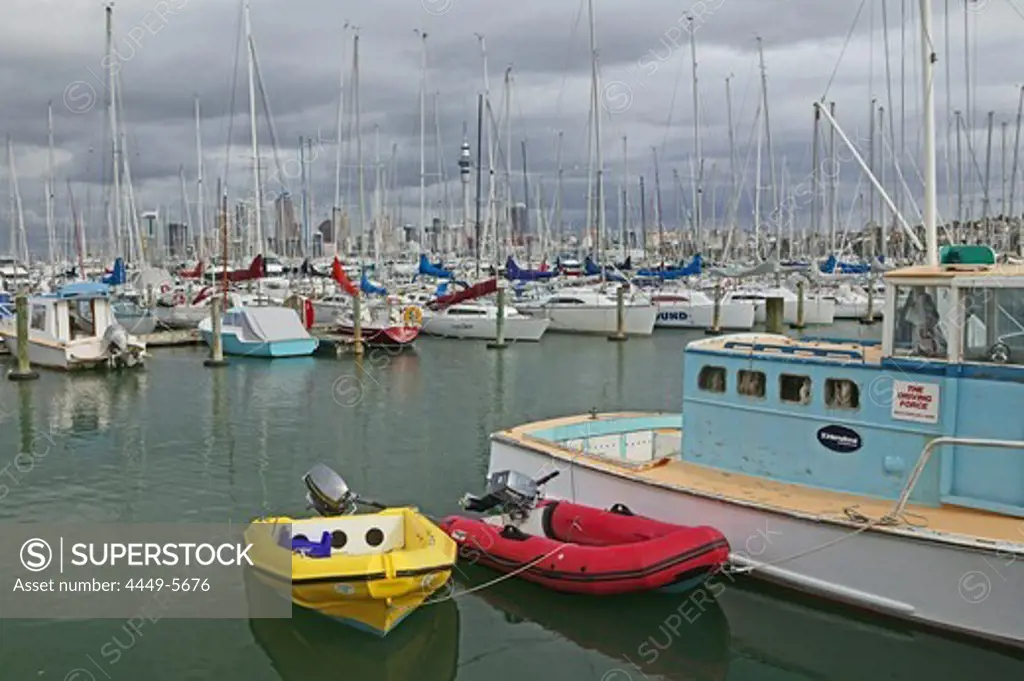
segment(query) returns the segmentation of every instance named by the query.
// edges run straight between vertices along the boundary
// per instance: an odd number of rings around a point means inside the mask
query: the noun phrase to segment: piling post
[[[357,291],[356,295],[353,298],[353,352],[357,357],[361,357],[364,352],[364,347],[362,337],[362,316],[361,291]]]
[[[211,349],[211,356],[204,361],[204,366],[209,367],[218,367],[225,366],[227,363],[223,353],[222,338],[222,309],[223,299],[219,296],[214,296],[211,301],[211,341],[210,345]]]
[[[868,304],[866,316],[859,320],[861,325],[872,325],[876,323],[874,312],[874,277],[869,277],[867,289]]]
[[[721,334],[721,305],[723,294],[720,280],[715,283],[713,306],[713,312],[712,323],[710,328],[705,329],[705,335],[716,336]]]
[[[803,329],[805,326],[805,282],[801,281],[797,281],[797,315],[795,323],[791,324],[790,327],[794,329]]]
[[[505,349],[507,345],[505,337],[505,324],[506,320],[505,311],[505,301],[506,289],[503,282],[499,282],[497,290],[497,308],[496,331],[496,337],[495,341],[487,343],[487,348],[491,349],[500,350]]]
[[[627,289],[627,285],[623,284],[618,287],[616,294],[617,316],[616,332],[608,336],[608,340],[621,342],[627,340],[627,336],[625,330],[625,296]]]
[[[765,303],[766,307],[766,329],[768,333],[783,334],[784,310],[784,299],[781,297],[771,297],[766,299]]]
[[[22,292],[17,295],[15,300],[16,322],[17,352],[17,367],[8,372],[8,379],[14,381],[25,381],[34,380],[39,377],[38,372],[31,369],[29,357],[29,323],[28,300],[26,293]]]
[[[151,308],[155,307],[155,303],[154,288],[152,283],[146,285],[146,299],[147,307]]]

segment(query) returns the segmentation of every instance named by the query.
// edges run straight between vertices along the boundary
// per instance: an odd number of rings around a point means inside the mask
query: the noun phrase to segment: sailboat
[[[990,248],[975,246],[946,247],[940,255],[937,242],[934,98],[932,73],[936,59],[929,0],[921,0],[926,264],[887,271],[881,342],[799,339],[765,333],[728,335],[691,342],[685,350],[682,414],[591,414],[543,420],[492,434],[489,470],[566,470],[547,487],[547,495],[601,508],[620,501],[639,514],[670,522],[699,516],[721,529],[732,547],[731,569],[822,598],[977,639],[1024,648],[1024,455],[1024,424],[1019,415],[1024,396],[1024,265],[998,264]],[[817,107],[843,138],[838,125],[820,102]]]

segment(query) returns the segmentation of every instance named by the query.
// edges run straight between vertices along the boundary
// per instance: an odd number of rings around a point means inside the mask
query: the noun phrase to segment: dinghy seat
[[[329,558],[331,555],[331,534],[325,530],[321,535],[320,541],[316,542],[310,541],[305,535],[299,534],[293,537],[291,543],[293,552],[300,553],[309,557],[316,558]]]

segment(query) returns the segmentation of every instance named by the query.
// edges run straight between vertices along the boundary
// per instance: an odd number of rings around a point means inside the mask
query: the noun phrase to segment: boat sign
[[[688,313],[679,311],[681,312],[660,312],[657,317],[659,321],[684,321],[688,319]]]
[[[860,435],[855,431],[842,425],[830,425],[821,428],[817,433],[818,441],[827,448],[835,452],[843,454],[851,453],[860,449],[862,445],[862,441]]]
[[[938,422],[940,390],[938,384],[910,382],[894,380],[893,385],[893,397],[891,409],[891,418],[900,420],[934,424]]]

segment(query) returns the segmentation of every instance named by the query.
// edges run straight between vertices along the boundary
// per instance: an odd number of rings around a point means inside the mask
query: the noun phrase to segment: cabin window
[[[962,309],[959,316],[964,361],[972,362],[1024,364],[1024,289],[994,288],[973,288],[965,290]]]
[[[893,346],[895,354],[940,359],[947,358],[947,339],[950,328],[955,326],[957,317],[955,313],[952,295],[950,289],[931,286],[896,286],[896,311],[893,336]]]
[[[46,315],[46,306],[40,305],[33,305],[30,318],[30,327],[35,330],[44,331],[45,329]]]
[[[739,394],[747,397],[764,398],[766,391],[766,377],[764,373],[759,371],[745,370],[739,370],[738,375],[738,383],[737,390]]]
[[[726,373],[724,367],[712,366],[703,366],[698,377],[698,387],[702,390],[717,393],[721,393],[725,392],[726,386]]]
[[[826,379],[825,386],[825,400],[827,407],[835,409],[849,409],[854,410],[859,409],[859,388],[857,384],[852,381],[845,379]]]
[[[786,374],[780,374],[780,399],[784,402],[805,405],[809,404],[811,400],[811,377]]]
[[[452,316],[484,316],[487,314],[486,310],[469,308],[449,308],[448,314]]]
[[[585,303],[581,300],[576,298],[564,297],[559,297],[557,298],[552,298],[550,303],[554,305],[582,305]]]

